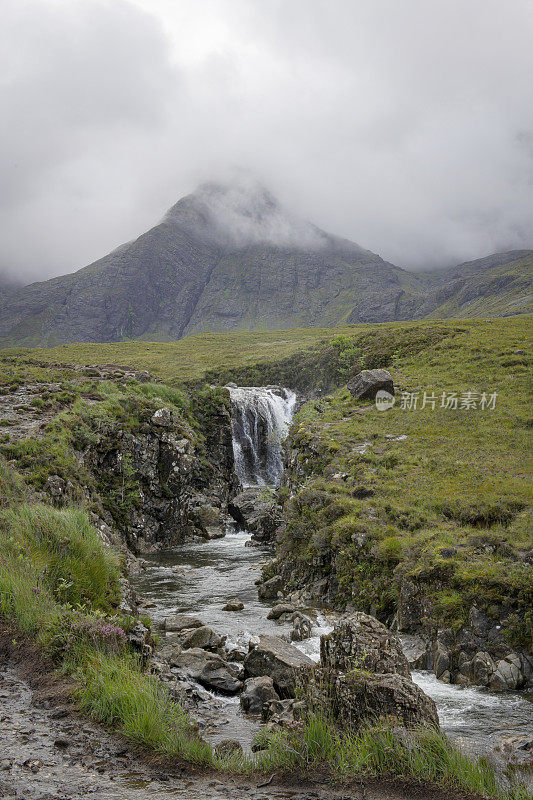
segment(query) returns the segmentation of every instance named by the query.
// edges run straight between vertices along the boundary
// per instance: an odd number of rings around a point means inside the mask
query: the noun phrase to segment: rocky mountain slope
[[[159,225],[78,272],[0,294],[0,345],[48,346],[66,342],[109,342],[136,339],[170,341],[201,331],[268,330],[307,326],[409,319],[431,315],[440,316],[518,313],[525,310],[533,256],[530,250],[494,256],[443,272],[418,275],[404,271],[354,243],[329,234],[288,212],[265,188],[246,180],[232,185],[206,184],[174,205]]]

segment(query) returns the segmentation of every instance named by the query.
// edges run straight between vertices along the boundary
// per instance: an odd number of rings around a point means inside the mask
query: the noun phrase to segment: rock
[[[481,651],[476,653],[471,662],[471,674],[474,682],[479,685],[488,686],[492,675],[495,669],[494,662],[488,653]]]
[[[513,690],[517,688],[521,679],[521,674],[519,666],[513,660],[501,659],[495,666],[495,670],[490,679],[489,688],[493,691],[502,691]]]
[[[151,637],[150,632],[142,623],[138,622],[134,627],[130,628],[127,632],[126,637],[129,645],[140,654],[146,660],[151,654],[153,649],[152,647],[153,641]]]
[[[155,425],[161,427],[167,428],[172,426],[173,422],[173,417],[171,409],[167,407],[162,407],[164,408],[157,409],[151,418],[151,422]]]
[[[205,686],[227,694],[235,694],[241,690],[243,684],[238,678],[238,670],[234,668],[217,655],[198,648],[191,648],[182,652],[175,660],[174,664],[189,676]]]
[[[226,638],[216,634],[209,626],[202,626],[196,628],[186,635],[181,642],[182,648],[185,650],[193,648],[200,648],[213,651],[224,645]]]
[[[266,635],[260,635],[258,644],[249,653],[244,661],[245,677],[270,676],[273,680],[275,688],[282,697],[294,696],[296,674],[300,668],[313,665],[313,661],[295,647],[278,637]]]
[[[324,667],[345,672],[355,669],[362,669],[378,673],[396,673],[410,678],[410,668],[401,646],[400,640],[375,618],[361,612],[355,612],[342,617],[336,624],[332,633],[321,637],[321,663]]]
[[[385,390],[393,396],[395,392],[392,375],[385,369],[372,369],[370,370],[363,370],[348,382],[347,387],[354,398],[358,400],[369,399],[373,400],[379,390]]]
[[[228,601],[222,610],[227,611],[239,611],[244,609],[244,605],[238,598],[234,598]]]
[[[283,582],[281,575],[277,575],[258,586],[258,596],[260,600],[276,600],[278,597],[278,593],[281,593]]]
[[[417,635],[404,634],[400,638],[402,649],[408,661],[411,668],[418,669],[427,669],[427,654],[428,646],[426,640]]]
[[[235,739],[224,739],[214,747],[215,755],[221,758],[233,757],[238,755],[242,755],[243,752],[242,747],[239,741]]]
[[[398,674],[370,674],[365,671],[355,670],[345,675],[332,672],[326,669],[314,669],[307,674],[303,673],[306,696],[327,702],[334,718],[340,727],[357,730],[369,723],[374,724],[380,722],[412,728],[423,726],[439,727],[438,715],[434,701],[430,698],[408,677]]]
[[[433,651],[433,669],[437,678],[442,678],[442,675],[450,669],[450,657],[448,651],[442,642],[438,641],[435,644]]]
[[[58,500],[64,496],[66,489],[66,483],[64,479],[57,475],[50,475],[47,480],[45,484],[45,489],[50,495],[54,500]]]
[[[282,615],[286,614],[290,614],[294,613],[296,609],[293,605],[285,603],[279,603],[272,608],[267,615],[267,619],[278,620]]]
[[[275,688],[272,678],[268,676],[261,676],[247,679],[244,684],[244,688],[240,698],[240,704],[242,708],[246,713],[260,715],[262,712],[264,704],[274,700],[280,700]]]
[[[296,721],[304,718],[308,709],[306,701],[291,699],[284,700],[275,700],[271,701],[263,707],[262,718],[264,722],[270,722],[270,727],[277,726],[288,727],[292,727]]]
[[[178,614],[165,618],[164,625],[166,631],[178,632],[187,629],[199,628],[204,626],[203,622],[197,618],[183,614]]]
[[[252,533],[254,538],[262,542],[273,540],[276,531],[282,522],[281,511],[277,503],[275,493],[267,487],[247,488],[228,502],[228,511],[239,526]]]
[[[290,637],[291,641],[302,641],[310,638],[312,630],[311,620],[298,612],[297,611],[293,618],[293,629],[291,632]]]

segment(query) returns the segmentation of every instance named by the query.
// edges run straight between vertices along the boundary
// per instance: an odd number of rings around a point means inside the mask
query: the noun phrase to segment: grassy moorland
[[[84,343],[65,344],[51,348],[13,348],[0,351],[0,358],[4,360],[15,359],[15,364],[31,360],[45,364],[55,364],[61,373],[61,365],[117,365],[125,368],[149,370],[154,376],[171,384],[185,383],[201,379],[210,371],[216,374],[226,373],[231,374],[247,369],[252,372],[260,365],[272,370],[275,364],[292,356],[299,360],[302,352],[319,347],[339,336],[381,340],[383,334],[393,341],[395,337],[420,339],[420,332],[441,330],[447,336],[457,327],[462,329],[488,325],[485,321],[463,320],[459,323],[446,321],[386,323],[371,325],[350,325],[334,328],[300,328],[276,331],[196,334],[172,343],[143,342],[135,341],[102,344]]]
[[[530,320],[523,317],[472,324],[458,323],[452,334],[398,348],[392,333],[378,350],[370,350],[357,338],[353,346],[362,364],[389,368],[398,388],[395,406],[384,413],[368,402],[356,402],[345,388],[306,405],[297,416],[290,439],[298,455],[293,471],[297,484],[294,495],[284,506],[290,520],[280,549],[284,566],[301,571],[303,584],[309,577],[309,563],[321,563],[319,575],[335,579],[336,601],[372,611],[388,621],[397,609],[400,587],[406,578],[428,600],[426,624],[461,628],[473,603],[504,627],[510,644],[531,648],[533,616],[533,582],[527,556],[533,545],[531,507],[531,437]]]

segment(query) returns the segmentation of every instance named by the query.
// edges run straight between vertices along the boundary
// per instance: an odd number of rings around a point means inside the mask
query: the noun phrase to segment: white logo
[[[379,390],[376,394],[375,401],[376,408],[380,411],[384,411],[388,410],[394,406],[395,402],[395,397],[391,394],[385,390]]]

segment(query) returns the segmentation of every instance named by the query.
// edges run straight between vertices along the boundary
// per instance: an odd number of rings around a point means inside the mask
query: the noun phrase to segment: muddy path
[[[55,674],[36,646],[21,637],[13,644],[14,632],[0,625],[0,798],[12,800],[167,800],[174,797],[183,800],[245,800],[444,800],[467,800],[469,796],[401,782],[367,781],[340,787],[331,787],[318,775],[313,778],[284,779],[276,775],[268,786],[262,786],[271,776],[225,776],[200,771],[188,764],[176,762],[170,764],[148,757],[145,751],[137,750],[122,737],[110,734],[97,724],[78,714],[72,699],[73,682]]]

